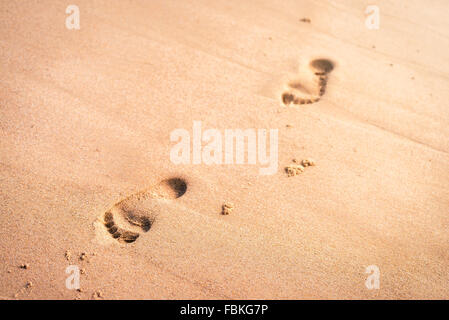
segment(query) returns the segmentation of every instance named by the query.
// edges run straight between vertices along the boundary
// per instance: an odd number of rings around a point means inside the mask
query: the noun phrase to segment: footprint
[[[155,186],[149,189],[132,195],[115,204],[112,208],[105,212],[103,218],[103,223],[109,233],[112,237],[120,242],[131,243],[137,240],[141,234],[149,231],[156,219],[156,213],[148,209],[152,207],[151,204],[155,199],[176,199],[184,195],[187,190],[187,184],[183,179],[177,178],[170,178],[162,181]]]
[[[306,77],[313,79],[311,81],[301,80],[289,82],[287,91],[282,94],[282,101],[286,106],[293,104],[295,105],[310,104],[318,102],[325,93],[328,80],[328,74],[334,69],[334,63],[326,59],[317,59],[310,62]]]

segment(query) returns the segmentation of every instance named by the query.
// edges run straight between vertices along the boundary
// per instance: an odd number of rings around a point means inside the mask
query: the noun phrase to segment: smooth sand
[[[81,30],[66,30],[66,1],[1,1],[0,6],[0,292],[1,298],[38,299],[142,298],[148,299],[247,298],[289,299],[312,298],[449,298],[449,9],[447,1],[375,1],[382,11],[379,31],[365,28],[365,1],[226,1],[99,1],[76,0],[81,12]],[[272,176],[261,176],[255,165],[175,165],[169,160],[170,134],[176,127],[191,130],[194,119],[202,122],[204,128],[279,128],[279,171]],[[188,183],[185,195],[154,200],[132,198],[131,207],[150,214],[155,223],[132,244],[114,240],[103,225],[105,212],[124,199],[144,190],[154,191],[161,180],[178,177]],[[280,98],[290,81],[311,87],[308,62],[323,57],[335,63],[322,98],[316,103],[285,107]],[[66,267],[73,264],[85,269],[81,277],[81,292],[65,289]],[[291,178],[282,170],[295,159],[313,158],[316,165]],[[380,290],[367,290],[365,268],[370,265],[380,267]],[[233,203],[232,214],[221,215],[223,203]]]

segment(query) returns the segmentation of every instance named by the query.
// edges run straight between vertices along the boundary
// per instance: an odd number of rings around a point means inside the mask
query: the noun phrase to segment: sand
[[[447,299],[449,295],[449,63],[449,6],[447,1],[376,1],[381,17],[378,31],[365,27],[367,1],[333,1],[228,1],[105,1],[76,0],[80,13],[80,30],[66,29],[66,1],[2,1],[0,5],[0,279],[0,296],[4,299],[417,299]],[[175,164],[170,160],[171,132],[180,128],[191,132],[193,120],[210,129],[278,129],[278,170],[274,175],[260,175],[258,164]],[[283,170],[294,159],[314,159],[316,165],[291,178]],[[72,264],[81,268],[80,291],[66,288],[66,268]],[[367,267],[375,265],[380,271],[380,289],[367,289]],[[230,215],[221,215],[222,204],[234,204]],[[288,92],[294,98],[282,99]]]

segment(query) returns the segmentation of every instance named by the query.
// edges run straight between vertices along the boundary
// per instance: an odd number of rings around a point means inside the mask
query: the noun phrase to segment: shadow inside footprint
[[[187,186],[186,182],[182,179],[178,178],[170,178],[172,179],[167,179],[162,181],[155,187],[154,192],[159,197],[165,198],[168,199],[175,199],[180,197],[185,194],[187,190]]]
[[[156,217],[154,213],[150,210],[151,202],[157,199],[176,199],[184,195],[187,190],[187,184],[183,179],[177,178],[172,178],[161,181],[154,187],[142,192],[137,193],[117,203],[103,215],[103,223],[109,233],[120,242],[131,243],[137,240],[142,232],[147,232],[151,229]]]
[[[324,74],[327,74],[331,72],[334,68],[334,64],[332,61],[325,59],[316,59],[310,62],[311,69],[312,67],[316,72],[320,72]]]

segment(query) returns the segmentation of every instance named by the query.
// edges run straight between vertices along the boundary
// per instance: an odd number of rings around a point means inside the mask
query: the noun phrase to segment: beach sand
[[[449,10],[448,1],[375,1],[380,10],[380,29],[367,29],[366,1],[289,1],[224,1],[105,1],[75,0],[80,12],[80,30],[66,28],[68,2],[60,1],[1,1],[0,11],[0,297],[4,299],[321,299],[447,299],[449,295]],[[202,129],[278,129],[278,170],[272,175],[260,175],[260,164],[176,164],[170,160],[171,134],[176,128],[192,131],[194,121],[201,121]],[[67,267],[73,265],[81,270],[79,291],[66,288]],[[312,158],[315,164],[290,177],[284,169],[293,163]],[[377,266],[380,278],[379,289],[366,287],[369,266]]]

